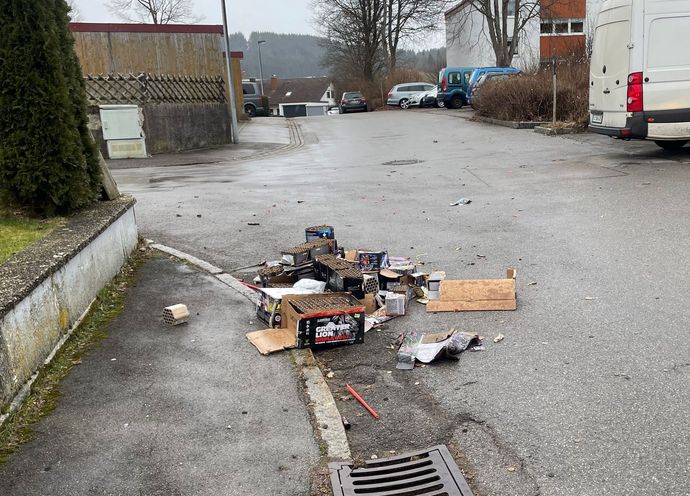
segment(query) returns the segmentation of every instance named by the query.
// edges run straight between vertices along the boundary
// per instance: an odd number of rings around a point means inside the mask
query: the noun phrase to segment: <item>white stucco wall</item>
[[[0,341],[3,345],[2,362],[0,366],[0,405],[8,403],[21,387],[43,363],[64,335],[83,314],[100,291],[120,270],[138,243],[138,232],[136,224],[134,209],[130,208],[103,232],[61,268],[42,282],[26,297],[9,311],[0,321]]]

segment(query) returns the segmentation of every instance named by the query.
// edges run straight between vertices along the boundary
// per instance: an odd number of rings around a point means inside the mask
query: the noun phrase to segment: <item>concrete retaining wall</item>
[[[231,139],[230,130],[230,122],[228,105],[224,103],[191,103],[189,104],[153,104],[144,106],[144,130],[146,137],[147,150],[149,154],[167,153],[202,148],[230,143]]]
[[[136,246],[138,238],[133,199],[129,197],[113,202],[104,202],[70,219],[67,225],[0,266],[0,406],[7,405],[22,386],[43,363],[63,337],[84,313],[102,288],[116,275]]]

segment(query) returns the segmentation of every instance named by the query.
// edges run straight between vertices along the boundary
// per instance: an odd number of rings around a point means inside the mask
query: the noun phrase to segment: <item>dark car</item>
[[[365,97],[359,92],[345,92],[341,98],[340,107],[340,112],[344,114],[350,111],[367,111],[367,101]]]
[[[243,105],[245,113],[251,117],[254,117],[258,115],[268,115],[268,98],[261,93],[261,89],[259,83],[254,79],[242,80],[243,98]]]

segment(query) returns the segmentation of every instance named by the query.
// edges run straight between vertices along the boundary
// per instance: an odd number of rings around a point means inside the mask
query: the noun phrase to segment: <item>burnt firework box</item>
[[[348,293],[327,293],[311,295],[286,295],[282,301],[282,324],[289,329],[294,329],[297,337],[297,347],[317,349],[326,347],[359,343],[364,343],[364,329],[365,307],[358,300]]]
[[[330,289],[336,291],[352,293],[356,298],[360,299],[364,297],[363,284],[363,274],[358,270],[351,267],[339,268],[334,271],[334,287]]]

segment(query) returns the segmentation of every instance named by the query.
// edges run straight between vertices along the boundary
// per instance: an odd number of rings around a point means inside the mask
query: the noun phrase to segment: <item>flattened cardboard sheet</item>
[[[270,329],[248,332],[246,335],[248,339],[257,349],[261,354],[266,355],[276,352],[294,348],[296,347],[296,338],[294,330],[285,328],[276,329],[268,328]]]
[[[440,282],[440,291],[439,299],[431,301],[427,304],[427,312],[489,311],[516,310],[517,306],[516,298],[515,269],[507,269],[507,279],[477,280],[444,280]]]

